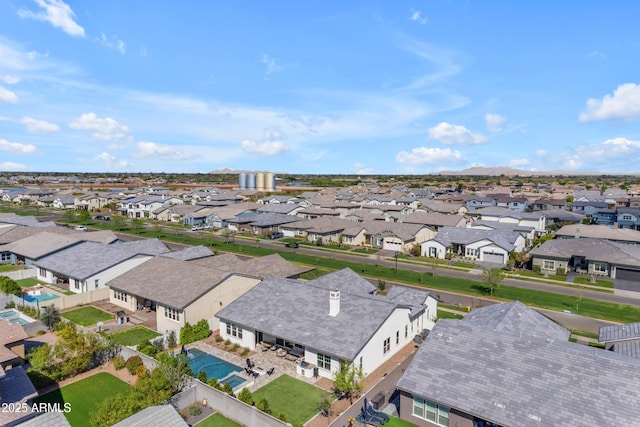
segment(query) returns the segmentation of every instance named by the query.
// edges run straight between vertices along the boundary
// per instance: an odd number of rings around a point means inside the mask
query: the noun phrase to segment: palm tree
[[[43,311],[44,309],[41,319],[43,323],[48,329],[52,329],[57,323],[61,321],[61,317],[59,312],[55,305],[50,305],[44,306]]]

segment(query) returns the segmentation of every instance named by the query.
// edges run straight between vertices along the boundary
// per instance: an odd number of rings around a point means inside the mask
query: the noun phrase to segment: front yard
[[[139,344],[150,340],[161,335],[145,327],[141,326],[135,326],[135,327],[122,331],[110,335],[112,341],[118,344],[126,346],[131,346]]]
[[[61,313],[61,316],[70,321],[82,326],[90,326],[95,324],[100,321],[105,321],[113,319],[113,315],[109,313],[92,306],[88,306],[80,308],[67,312]]]
[[[62,409],[67,402],[70,410],[64,414],[72,427],[80,427],[93,426],[90,422],[91,414],[95,412],[101,403],[110,396],[119,393],[129,393],[132,389],[127,383],[106,372],[102,372],[58,389],[34,399],[34,403],[59,403]]]
[[[302,425],[319,412],[318,405],[324,396],[328,396],[330,400],[333,400],[333,395],[315,386],[286,375],[282,375],[254,392],[253,397],[254,402],[259,402],[262,398],[266,399],[273,413],[276,418],[280,413],[286,415],[288,422],[294,425]]]

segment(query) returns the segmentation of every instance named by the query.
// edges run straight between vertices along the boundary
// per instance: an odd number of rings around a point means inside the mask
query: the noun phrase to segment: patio
[[[92,303],[93,306],[113,314],[113,319],[105,322],[102,328],[103,331],[109,331],[110,333],[122,331],[139,325],[144,326],[154,331],[156,331],[157,324],[156,313],[155,311],[138,310],[133,312],[131,311],[125,310],[121,307],[111,303],[106,299]],[[124,312],[124,318],[128,317],[129,321],[119,325],[115,320],[115,315],[119,312]],[[97,326],[94,326],[89,329],[97,330]]]

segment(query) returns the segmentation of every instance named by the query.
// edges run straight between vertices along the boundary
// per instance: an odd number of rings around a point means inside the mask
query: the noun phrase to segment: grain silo
[[[256,188],[256,177],[255,173],[249,173],[247,176],[247,189],[250,190],[255,190]]]
[[[263,191],[265,188],[265,174],[262,172],[258,172],[256,175],[256,186],[258,191]]]
[[[247,174],[243,172],[239,174],[239,189],[242,190],[246,190],[247,188]]]
[[[269,172],[265,174],[265,190],[268,191],[274,191],[275,189],[275,177],[273,173]]]

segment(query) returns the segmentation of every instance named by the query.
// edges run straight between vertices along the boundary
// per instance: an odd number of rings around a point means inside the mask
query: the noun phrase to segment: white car
[[[84,226],[77,226],[73,228],[75,229],[73,230],[82,231],[88,231],[88,229]]]

